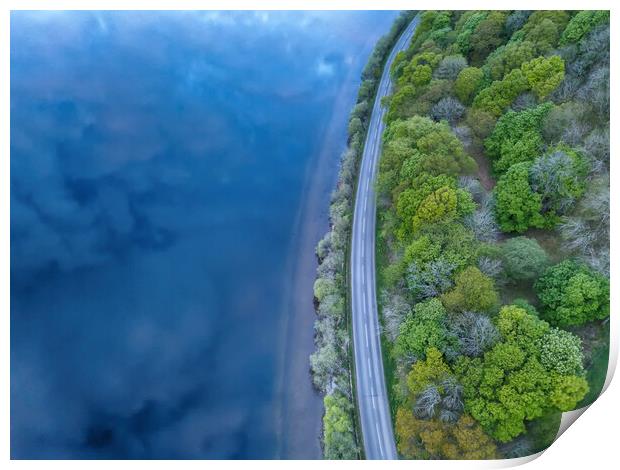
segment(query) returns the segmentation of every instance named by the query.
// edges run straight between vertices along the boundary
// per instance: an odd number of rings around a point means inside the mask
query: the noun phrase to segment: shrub
[[[474,212],[466,217],[464,221],[465,226],[469,228],[474,234],[477,239],[484,242],[489,242],[497,240],[499,233],[499,229],[495,219],[492,204],[489,202],[485,202]]]
[[[609,66],[606,64],[592,70],[583,84],[576,94],[580,100],[588,103],[592,108],[597,119],[604,120],[608,118],[610,101],[609,92],[609,82],[610,78],[609,71]]]
[[[477,267],[468,267],[456,276],[455,288],[442,296],[442,301],[445,307],[450,311],[489,311],[496,307],[499,301],[499,297],[495,289],[494,283],[492,279],[485,275]]]
[[[527,109],[535,107],[538,103],[538,101],[535,96],[535,95],[530,92],[524,92],[519,95],[511,105],[511,110],[518,112],[523,111]]]
[[[543,306],[543,317],[553,324],[562,327],[582,325],[589,321],[606,318],[609,314],[609,280],[599,274],[594,272],[584,265],[571,260],[567,260],[547,269],[541,278],[536,282],[535,287],[538,296]]]
[[[536,240],[521,236],[509,239],[502,244],[502,256],[507,275],[512,279],[517,281],[524,280],[532,280],[538,278],[548,265],[549,259],[546,253],[540,246]]]
[[[552,108],[550,110],[543,120],[542,133],[546,141],[550,143],[556,143],[563,142],[569,145],[577,145],[582,143],[586,134],[590,131],[591,128],[585,116],[586,110],[582,103],[568,102]]]
[[[566,218],[560,226],[560,233],[563,240],[563,248],[570,253],[575,253],[586,263],[595,270],[608,275],[609,269],[609,179],[605,177],[591,182],[588,192],[578,203],[570,217]]]
[[[403,296],[393,292],[384,291],[382,292],[381,301],[382,309],[381,309],[384,327],[383,330],[388,340],[394,342],[399,334],[400,328],[402,323],[411,310],[410,306],[406,301]]]
[[[610,145],[609,126],[602,128],[594,129],[585,139],[583,146],[587,154],[591,156],[594,161],[599,161],[603,163],[603,165],[609,165]]]

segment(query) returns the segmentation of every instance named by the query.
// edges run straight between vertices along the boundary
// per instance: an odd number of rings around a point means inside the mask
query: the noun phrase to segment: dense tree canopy
[[[589,321],[606,318],[609,314],[609,281],[602,275],[593,271],[584,265],[573,261],[568,260],[547,269],[543,275],[536,283],[536,291],[543,305],[543,317],[555,325],[564,327],[568,326],[581,325]]]
[[[588,384],[582,376],[559,373],[554,363],[549,370],[544,366],[539,345],[550,333],[549,325],[516,306],[502,307],[497,319],[497,325],[503,340],[495,345],[480,358],[460,357],[456,367],[458,377],[463,385],[466,409],[481,424],[484,429],[501,442],[506,442],[525,432],[525,421],[541,417],[550,407],[564,411],[572,409],[588,390]],[[552,355],[564,361],[560,369],[574,369],[574,343],[558,341],[557,350],[546,351],[544,360],[547,365]]]
[[[593,394],[599,389],[588,368],[594,350],[606,341],[603,320],[609,315],[609,13],[598,11],[428,11],[424,12],[408,49],[398,54],[391,70],[396,85],[392,97],[384,101],[388,108],[378,180],[378,265],[382,319],[393,375],[393,401],[397,406],[395,425],[399,453],[408,458],[481,458],[521,456],[548,447],[557,429],[560,412],[576,408],[592,384]],[[329,282],[317,285],[317,295],[329,300],[333,294]],[[353,130],[363,129],[367,122],[361,119],[351,123]],[[573,256],[580,261],[561,261]]]

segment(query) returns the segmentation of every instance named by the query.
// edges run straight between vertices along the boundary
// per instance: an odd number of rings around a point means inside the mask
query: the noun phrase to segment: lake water
[[[321,399],[311,388],[307,357],[312,347],[312,310],[313,246],[327,227],[327,207],[345,137],[347,116],[357,92],[359,74],[376,40],[390,28],[395,12],[115,12],[18,12],[11,15],[11,448],[13,458],[319,458]]]

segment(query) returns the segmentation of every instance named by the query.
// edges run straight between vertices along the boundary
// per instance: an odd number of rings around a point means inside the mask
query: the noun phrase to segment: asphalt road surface
[[[366,459],[398,459],[397,455],[386,388],[382,357],[376,295],[375,262],[375,240],[376,198],[374,188],[378,162],[380,157],[382,137],[385,125],[383,120],[386,111],[381,105],[381,99],[391,92],[390,67],[397,53],[406,48],[410,41],[418,21],[416,17],[401,35],[387,60],[379,85],[372,113],[362,159],[354,212],[351,254],[351,291],[357,402],[361,423]]]

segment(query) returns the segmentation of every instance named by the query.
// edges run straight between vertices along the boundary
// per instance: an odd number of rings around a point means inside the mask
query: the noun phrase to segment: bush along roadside
[[[387,356],[394,366],[387,369],[394,409],[397,445],[401,457],[416,459],[485,459],[518,457],[541,451],[554,441],[562,413],[592,402],[604,382],[608,350],[609,286],[609,11],[424,11],[409,48],[397,56],[391,71],[395,83],[394,94],[385,100],[388,112],[378,179],[378,285]]]
[[[414,10],[400,13],[390,31],[378,41],[362,73],[360,86],[356,102],[350,116],[348,128],[348,146],[342,155],[338,183],[332,195],[330,207],[330,229],[317,246],[316,251],[319,263],[314,289],[315,304],[318,318],[315,323],[315,337],[316,351],[309,357],[314,385],[324,396],[325,413],[323,419],[323,430],[322,443],[324,459],[361,459],[363,452],[360,433],[357,424],[353,385],[350,322],[348,272],[348,259],[355,193],[359,166],[377,87],[384,65],[391,50],[400,35],[415,15]]]

